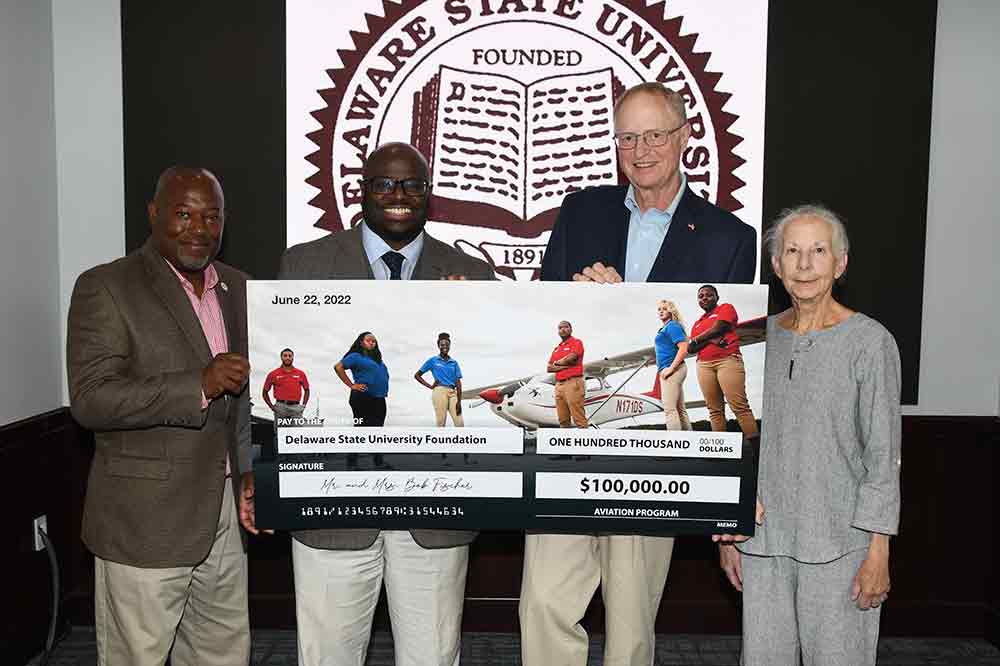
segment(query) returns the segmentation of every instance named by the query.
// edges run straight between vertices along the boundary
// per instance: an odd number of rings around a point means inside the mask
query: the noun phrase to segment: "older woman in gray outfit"
[[[803,665],[875,665],[880,609],[889,594],[889,543],[898,526],[900,453],[900,360],[893,336],[878,322],[835,301],[831,287],[847,268],[848,243],[842,222],[830,211],[815,205],[784,212],[772,229],[767,242],[773,267],[792,299],[792,308],[768,319],[759,483],[758,528],[753,538],[719,536],[717,540],[743,542],[720,546],[720,562],[732,584],[743,591],[743,665]]]

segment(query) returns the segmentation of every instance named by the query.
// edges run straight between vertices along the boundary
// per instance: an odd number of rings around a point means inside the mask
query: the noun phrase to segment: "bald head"
[[[409,144],[401,142],[390,142],[381,145],[368,157],[363,170],[363,175],[366,180],[384,175],[380,172],[385,170],[386,163],[399,160],[412,162],[418,177],[429,181],[429,166],[424,156],[415,148]]]
[[[181,187],[196,183],[201,183],[215,190],[220,204],[224,205],[224,197],[220,183],[214,174],[210,171],[199,167],[173,166],[164,170],[157,179],[153,200],[154,202],[172,188]]]

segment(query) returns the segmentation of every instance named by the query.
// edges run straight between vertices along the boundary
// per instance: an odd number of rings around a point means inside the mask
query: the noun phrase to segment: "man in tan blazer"
[[[365,661],[374,610],[383,580],[386,586],[397,666],[458,665],[468,548],[476,532],[447,530],[322,529],[294,532],[292,541],[300,666],[361,666]],[[287,249],[281,261],[280,279],[398,279],[435,280],[465,278],[482,280],[495,279],[492,269],[485,263],[431,237],[424,231],[430,190],[428,165],[423,157],[408,144],[389,143],[370,154],[364,169],[364,221],[355,228]]]
[[[248,376],[244,273],[214,260],[224,227],[224,197],[217,179],[205,169],[174,167],[163,172],[148,210],[152,235],[141,248],[118,260],[86,271],[77,279],[69,310],[67,356],[72,414],[80,424],[95,431],[96,443],[84,508],[83,541],[95,555],[95,620],[100,664],[163,664],[169,655],[173,665],[246,665],[249,655],[246,566],[243,536],[236,513],[239,471],[249,471],[249,404],[245,385]]]

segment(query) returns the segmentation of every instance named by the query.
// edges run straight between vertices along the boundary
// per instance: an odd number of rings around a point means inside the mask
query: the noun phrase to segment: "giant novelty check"
[[[711,432],[693,358],[670,385],[665,377],[663,349],[670,350],[665,302],[686,336],[700,315],[696,284],[621,284],[377,281],[250,281],[247,289],[254,438],[264,454],[255,462],[257,519],[259,526],[282,529],[355,528],[523,529],[671,534],[752,533],[756,477],[756,450],[739,433]],[[746,371],[745,390],[749,405],[760,409],[767,287],[719,284],[720,299],[739,313],[727,346],[740,351]],[[555,395],[566,390],[565,377],[549,372],[571,347],[577,350],[574,416],[588,427],[560,428]],[[664,429],[671,420],[693,423],[693,430]]]

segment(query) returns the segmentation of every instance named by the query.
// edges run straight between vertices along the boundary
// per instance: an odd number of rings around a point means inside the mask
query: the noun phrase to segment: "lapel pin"
[[[695,231],[695,225],[693,224],[687,224],[688,228],[692,231]]]
[[[223,292],[228,292],[228,287],[226,283],[222,281],[220,281],[219,285]]]

